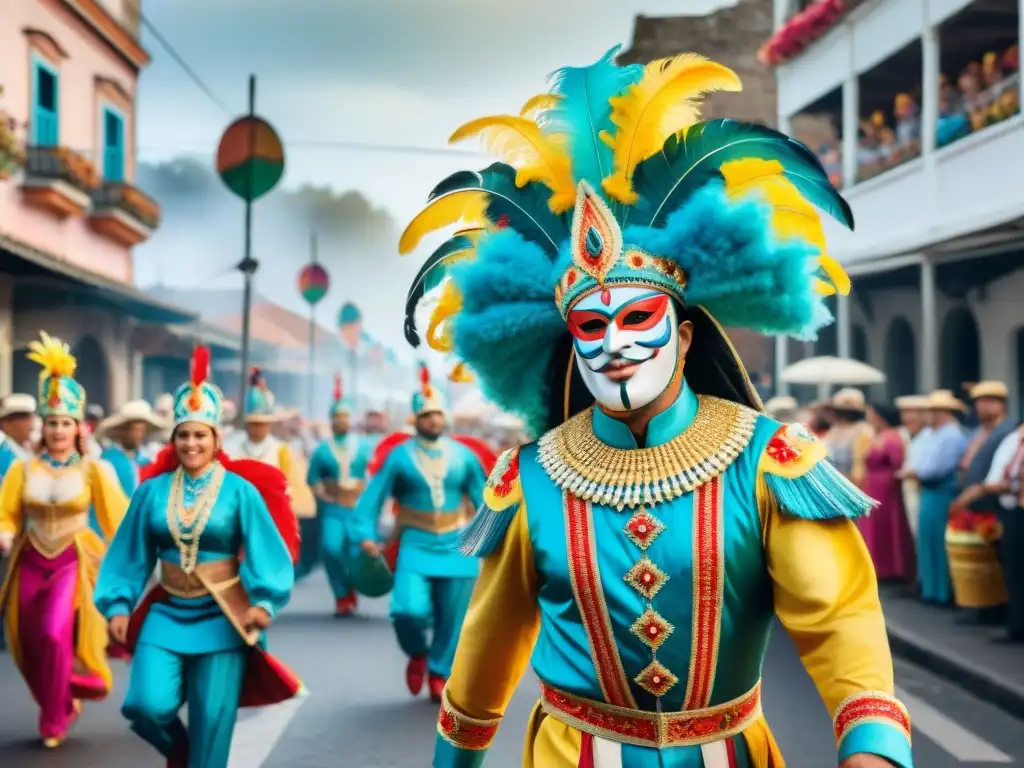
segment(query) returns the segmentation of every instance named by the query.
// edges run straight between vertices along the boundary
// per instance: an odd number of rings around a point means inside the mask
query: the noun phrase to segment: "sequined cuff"
[[[895,698],[883,692],[867,691],[850,696],[838,707],[833,722],[837,747],[841,760],[852,754],[867,753],[880,755],[900,766],[913,765],[904,761],[910,755],[911,739],[911,718],[905,706]]]
[[[446,690],[443,695],[438,722],[438,732],[445,741],[457,748],[474,751],[486,750],[491,744],[501,721],[500,718],[488,720],[481,720],[469,717],[457,711],[451,704]]]

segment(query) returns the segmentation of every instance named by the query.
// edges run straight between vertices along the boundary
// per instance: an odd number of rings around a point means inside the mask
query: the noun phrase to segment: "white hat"
[[[794,398],[790,396],[776,396],[769,399],[764,405],[765,412],[770,415],[782,412],[790,412],[798,410],[799,406],[798,401]]]
[[[906,396],[897,397],[894,402],[898,410],[902,411],[915,410],[927,410],[929,407],[929,397],[926,395],[910,395]]]
[[[832,398],[831,405],[835,409],[847,411],[866,412],[866,400],[862,391],[855,388],[843,388],[836,392]]]
[[[142,422],[147,424],[149,433],[165,431],[171,427],[168,420],[162,418],[155,414],[149,403],[143,400],[128,401],[117,413],[105,419],[97,425],[94,434],[98,440],[111,432],[134,422]]]
[[[162,393],[155,399],[153,409],[159,413],[165,413],[169,415],[173,412],[174,406],[174,399],[172,393]]]
[[[32,415],[36,413],[37,409],[37,402],[31,395],[15,393],[3,398],[0,404],[0,419],[6,418],[10,416],[21,415]]]

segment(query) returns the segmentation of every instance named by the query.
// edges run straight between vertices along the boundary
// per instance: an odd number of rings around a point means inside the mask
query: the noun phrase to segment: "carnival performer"
[[[420,366],[420,389],[412,396],[412,409],[415,416],[415,437],[400,432],[384,439],[376,450],[371,467],[371,479],[360,499],[355,514],[363,550],[372,555],[378,552],[376,528],[385,501],[393,498],[396,508],[396,530],[394,535],[398,548],[390,613],[398,643],[409,658],[406,670],[406,683],[411,694],[418,695],[426,681],[431,696],[438,700],[449,675],[455,647],[479,568],[477,561],[456,551],[460,531],[469,523],[466,504],[467,496],[474,506],[480,504],[488,460],[467,443],[445,436],[446,404],[442,393],[431,384],[426,366]]]
[[[152,461],[145,453],[146,445],[166,431],[168,426],[144,400],[129,401],[116,413],[100,422],[95,431],[96,440],[110,442],[100,456],[114,469],[123,491],[130,498],[138,486],[140,479],[140,469]]]
[[[414,341],[418,286],[443,283],[427,335],[432,346],[465,360],[493,403],[523,418],[538,441],[504,454],[485,487],[483,507],[462,537],[462,550],[484,560],[443,699],[434,767],[479,766],[530,657],[542,688],[527,734],[523,764],[528,768],[655,768],[765,768],[785,764],[761,711],[761,668],[775,616],[785,626],[833,718],[841,768],[912,767],[908,711],[894,697],[892,663],[872,564],[853,519],[869,511],[873,503],[832,466],[823,445],[799,426],[783,426],[764,415],[742,364],[719,324],[808,338],[829,319],[820,294],[849,291],[849,279],[825,249],[818,207],[852,227],[852,215],[811,150],[772,129],[727,119],[699,122],[699,100],[704,92],[741,88],[733,71],[693,54],[619,68],[612,51],[591,67],[564,69],[555,76],[553,91],[530,101],[521,115],[482,118],[458,129],[452,139],[482,136],[513,163],[452,175],[439,184],[400,240],[406,253],[427,233],[460,220],[480,229],[457,233],[429,260],[409,295],[406,333]]]
[[[317,559],[322,559],[335,600],[336,616],[350,615],[357,608],[357,596],[351,581],[351,561],[358,552],[362,539],[358,538],[360,530],[355,518],[355,508],[366,481],[367,469],[372,456],[372,449],[368,442],[351,431],[353,408],[352,400],[344,396],[341,375],[335,377],[334,401],[330,412],[332,436],[317,447],[310,460],[307,481],[316,496],[320,546]]]
[[[301,686],[293,674],[264,651],[264,632],[289,598],[293,583],[293,555],[297,550],[297,526],[288,504],[286,482],[280,471],[258,461],[231,460],[220,451],[219,433],[222,393],[206,380],[210,353],[200,346],[194,355],[191,380],[175,392],[172,441],[147,470],[101,568],[95,594],[96,605],[107,619],[113,640],[127,645],[134,655],[129,686],[122,712],[137,734],[163,754],[172,768],[226,768],[238,707],[275,704],[295,696]],[[160,583],[139,603],[156,563],[160,564]],[[188,707],[188,727],[178,718],[181,707]]]
[[[0,488],[0,552],[10,554],[7,576],[0,590],[0,606],[6,605],[6,635],[11,654],[40,709],[39,731],[45,747],[54,748],[63,743],[70,727],[81,712],[81,699],[100,700],[107,696],[113,680],[106,656],[107,636],[104,622],[92,602],[97,569],[106,549],[102,538],[89,527],[89,509],[92,504],[104,538],[112,539],[129,503],[110,472],[83,455],[82,434],[86,393],[74,377],[77,365],[66,344],[45,334],[30,346],[29,359],[41,365],[38,414],[43,420],[41,454],[37,457],[17,461],[10,467]]]

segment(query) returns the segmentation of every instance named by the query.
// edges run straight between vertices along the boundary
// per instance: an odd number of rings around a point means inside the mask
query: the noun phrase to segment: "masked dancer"
[[[293,554],[297,553],[297,528],[288,503],[286,482],[280,471],[253,460],[232,461],[220,451],[219,430],[222,393],[207,380],[209,352],[201,346],[194,355],[191,381],[175,391],[172,440],[147,471],[101,569],[95,595],[96,604],[109,623],[110,635],[134,652],[130,683],[122,711],[134,730],[168,759],[169,768],[227,768],[237,708],[278,703],[294,696],[301,688],[294,675],[266,653],[264,632],[289,598],[293,583]],[[139,603],[156,563],[160,564],[160,583]],[[188,727],[178,718],[181,707],[188,707]]]
[[[12,463],[0,488],[0,551],[10,554],[8,574],[0,590],[0,605],[6,605],[6,632],[11,654],[40,709],[39,731],[46,748],[59,747],[81,710],[81,699],[105,699],[113,682],[106,654],[108,639],[104,621],[93,605],[93,587],[105,547],[103,538],[112,539],[129,503],[109,471],[83,455],[82,435],[86,393],[74,377],[77,365],[66,344],[43,333],[41,342],[32,342],[28,358],[42,366],[37,412],[43,420],[41,455]],[[93,506],[101,535],[89,527],[89,507]]]
[[[452,175],[439,184],[400,242],[407,252],[428,232],[461,221],[481,228],[456,234],[427,265],[417,284],[444,284],[427,332],[432,344],[465,360],[492,401],[523,418],[540,440],[504,454],[486,485],[483,508],[462,538],[462,550],[484,560],[443,699],[434,767],[479,766],[530,657],[542,689],[528,728],[523,765],[529,768],[765,768],[785,765],[761,711],[761,668],[776,615],[785,627],[834,720],[838,764],[845,768],[911,768],[908,712],[894,697],[893,670],[872,563],[854,522],[873,504],[826,460],[826,448],[803,430],[768,418],[720,324],[807,338],[829,320],[820,294],[849,291],[849,280],[826,250],[817,207],[852,227],[852,213],[808,148],[768,128],[730,120],[698,120],[702,93],[741,88],[734,72],[692,53],[632,67],[614,64],[614,50],[593,66],[561,70],[550,93],[531,100],[520,116],[483,117],[459,129],[452,139],[481,136],[510,162]],[[411,312],[407,335],[418,340]]]
[[[371,468],[372,477],[355,510],[363,549],[372,554],[377,552],[376,527],[385,501],[393,498],[396,509],[396,530],[393,536],[398,548],[390,615],[399,644],[409,659],[406,671],[406,684],[413,695],[418,695],[427,681],[431,697],[438,699],[450,672],[456,644],[479,567],[477,561],[456,551],[459,533],[469,521],[466,498],[476,505],[480,502],[488,461],[461,441],[445,436],[446,406],[442,393],[431,384],[426,366],[420,368],[421,389],[412,396],[412,409],[415,416],[415,437],[401,432],[384,439],[377,448]]]
[[[372,456],[372,449],[368,441],[350,431],[354,404],[344,396],[341,377],[336,375],[333,405],[330,412],[332,437],[319,445],[311,456],[307,480],[317,499],[317,518],[319,525],[320,548],[316,559],[322,559],[335,599],[336,616],[350,615],[357,606],[357,597],[352,585],[351,574],[351,561],[358,552],[361,542],[355,516],[355,508],[366,481],[367,469]]]

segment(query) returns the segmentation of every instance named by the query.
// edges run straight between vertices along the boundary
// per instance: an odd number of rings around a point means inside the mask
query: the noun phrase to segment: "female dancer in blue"
[[[107,619],[112,637],[134,651],[130,685],[122,712],[135,731],[168,758],[168,768],[227,768],[238,706],[264,706],[293,697],[301,688],[297,678],[265,652],[263,632],[288,600],[293,584],[293,553],[297,548],[296,523],[288,505],[285,477],[276,468],[254,461],[231,461],[220,452],[221,392],[205,381],[209,353],[200,347],[193,362],[192,380],[176,391],[172,443],[163,450],[134,495],[131,506],[102,566],[95,594],[96,605]],[[159,560],[160,582],[135,609],[143,590]],[[188,705],[188,727],[178,718],[179,709]]]

